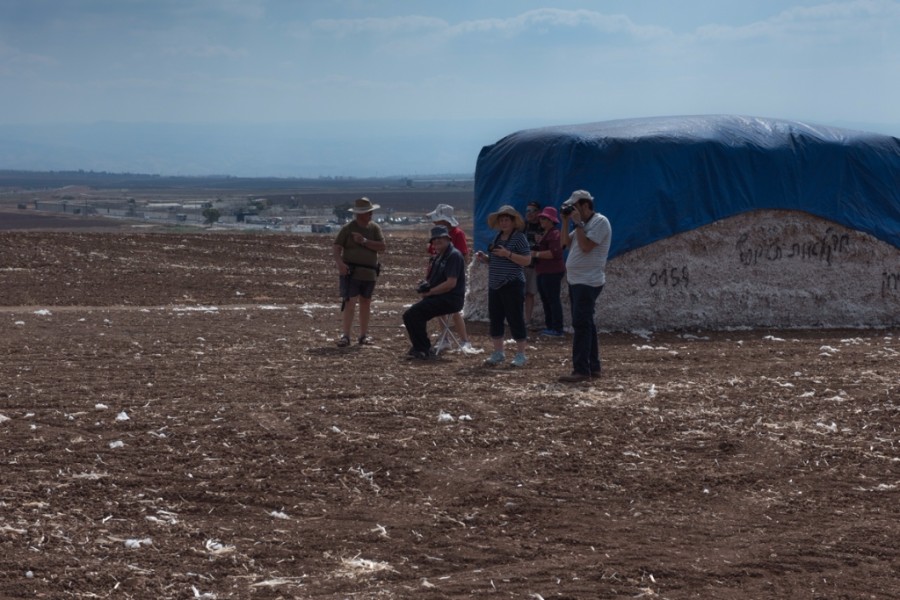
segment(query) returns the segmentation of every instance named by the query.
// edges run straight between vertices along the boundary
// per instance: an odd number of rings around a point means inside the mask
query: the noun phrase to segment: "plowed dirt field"
[[[0,598],[267,598],[703,598],[900,598],[900,331],[746,331],[600,335],[605,376],[589,385],[560,385],[555,378],[567,372],[571,339],[532,338],[525,369],[482,367],[484,356],[450,353],[435,361],[410,363],[401,356],[409,349],[400,316],[424,267],[424,234],[390,233],[373,316],[375,345],[336,348],[338,305],[330,236],[265,234],[6,231],[0,239]],[[489,346],[484,323],[469,324],[475,346]]]

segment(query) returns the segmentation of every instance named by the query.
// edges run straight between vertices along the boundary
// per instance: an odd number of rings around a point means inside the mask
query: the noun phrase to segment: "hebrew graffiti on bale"
[[[623,254],[608,262],[607,283],[598,301],[597,324],[603,330],[656,330],[694,328],[720,329],[754,327],[887,327],[900,325],[900,250],[865,233],[797,211],[753,211],[701,227]],[[487,318],[486,266],[471,266],[470,289],[466,314],[475,319]],[[542,319],[540,302],[536,302],[535,318]],[[568,325],[567,296],[563,301]]]

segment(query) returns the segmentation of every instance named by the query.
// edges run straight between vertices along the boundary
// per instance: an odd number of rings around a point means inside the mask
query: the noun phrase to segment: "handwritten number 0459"
[[[659,285],[666,287],[688,286],[689,282],[689,275],[687,265],[680,268],[676,267],[662,269],[661,271],[650,273],[649,283],[651,287],[655,287]]]

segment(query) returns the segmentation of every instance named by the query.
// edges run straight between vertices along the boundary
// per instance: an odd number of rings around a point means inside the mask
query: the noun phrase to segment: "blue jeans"
[[[537,283],[545,317],[545,325],[547,329],[561,332],[563,329],[563,311],[560,297],[561,281],[564,274],[563,272],[557,273],[537,274]]]
[[[571,305],[572,323],[574,331],[572,356],[573,372],[585,375],[599,375],[601,368],[597,331],[594,319],[594,308],[603,286],[594,287],[581,284],[569,284],[569,292]]]
[[[524,308],[525,282],[516,280],[508,283],[497,289],[488,289],[489,333],[491,338],[499,338],[504,336],[504,322],[508,322],[510,330],[514,340],[519,341],[527,339],[527,331],[524,319]]]

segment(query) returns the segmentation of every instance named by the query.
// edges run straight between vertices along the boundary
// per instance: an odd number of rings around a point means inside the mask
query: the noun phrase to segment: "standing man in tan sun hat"
[[[354,214],[354,219],[342,227],[335,240],[333,247],[333,255],[340,277],[342,324],[342,333],[337,343],[339,347],[349,346],[351,342],[350,333],[352,327],[357,298],[359,305],[359,331],[358,344],[363,345],[373,343],[368,331],[371,308],[371,301],[380,268],[377,254],[386,250],[385,240],[380,226],[372,221],[373,212],[381,206],[371,202],[367,197],[356,199],[350,211]]]

